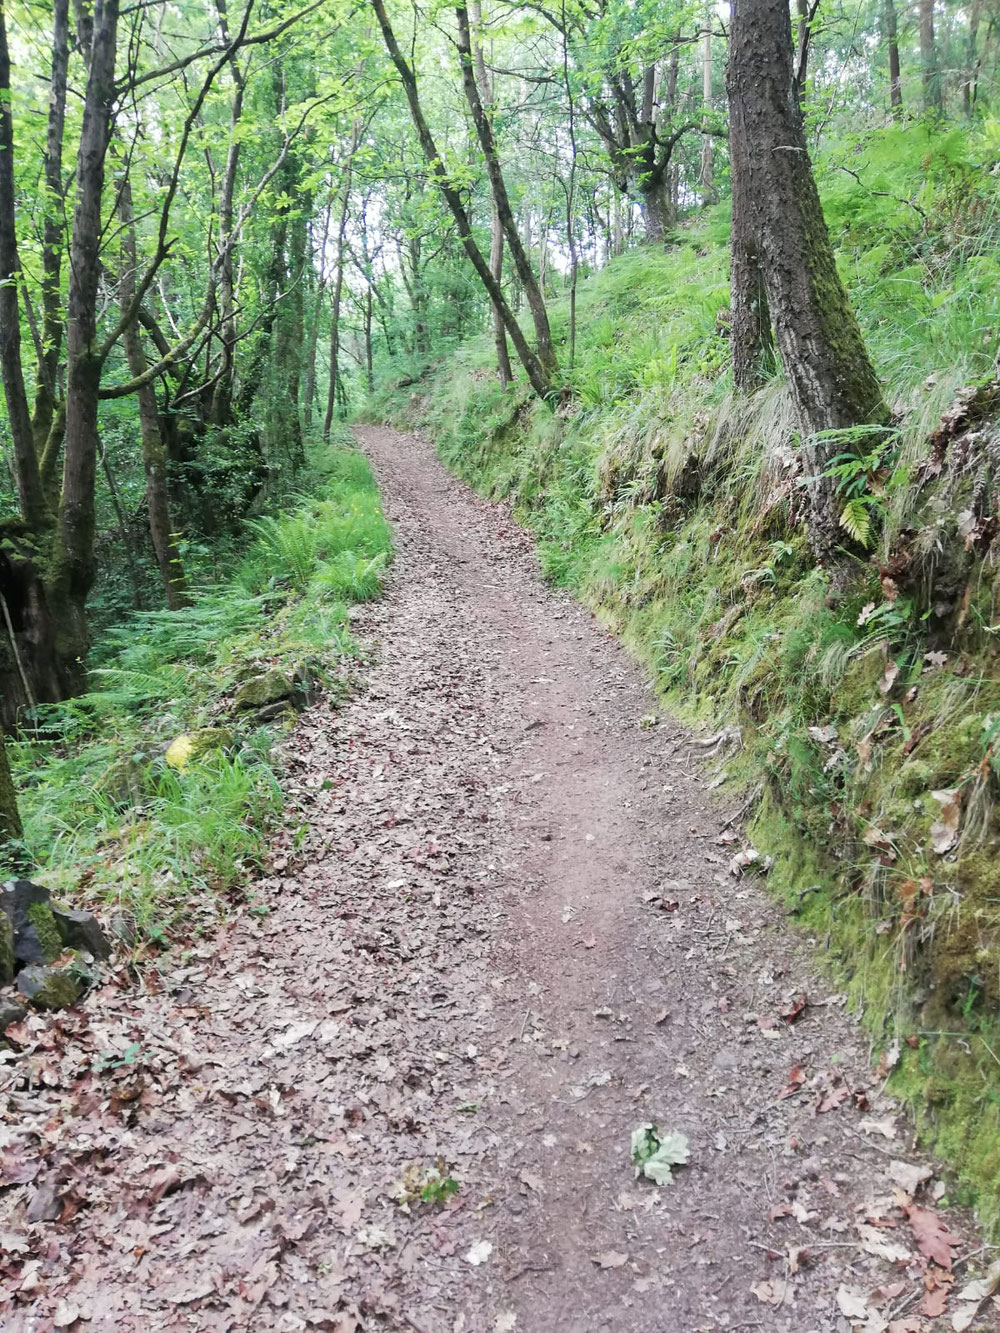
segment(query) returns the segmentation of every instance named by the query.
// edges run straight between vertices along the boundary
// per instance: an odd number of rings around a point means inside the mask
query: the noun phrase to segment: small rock
[[[49,1009],[59,1009],[71,1006],[79,999],[83,988],[80,974],[69,966],[54,966],[32,965],[24,968],[19,972],[16,982],[18,991],[36,1008]]]
[[[256,719],[259,723],[264,724],[280,721],[293,722],[297,715],[290,700],[282,699],[266,705],[257,710]]]
[[[295,681],[278,669],[272,669],[245,682],[236,692],[233,702],[236,709],[256,709],[275,702],[293,698],[297,693]]]
[[[19,1022],[25,1018],[28,1012],[25,1006],[16,1001],[10,1000],[0,1001],[0,1039],[11,1024]]]
[[[728,1047],[719,1050],[712,1061],[713,1068],[717,1070],[734,1070],[739,1068],[742,1062],[742,1053],[738,1048]]]
[[[143,797],[146,778],[145,768],[131,754],[121,756],[111,764],[95,785],[95,790],[120,810],[139,804]]]
[[[137,929],[135,919],[131,914],[124,912],[118,912],[112,916],[110,924],[110,934],[127,949],[132,949],[135,945],[137,937]]]
[[[30,923],[29,908],[40,904],[47,906],[49,901],[49,890],[24,878],[8,879],[0,888],[0,909],[10,920],[15,936]]]
[[[110,957],[111,947],[99,923],[93,913],[85,910],[75,910],[54,904],[51,910],[64,947],[90,953],[94,958],[105,959]]]

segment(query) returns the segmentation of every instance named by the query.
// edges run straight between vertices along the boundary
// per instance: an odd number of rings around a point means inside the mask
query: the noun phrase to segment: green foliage
[[[345,604],[377,595],[392,545],[369,467],[357,450],[335,449],[322,458],[316,497],[300,497],[294,510],[255,522],[250,543],[232,573],[182,611],[138,613],[106,638],[92,691],[60,705],[42,708],[10,754],[19,785],[26,843],[46,882],[80,899],[80,885],[94,902],[117,905],[154,938],[191,920],[211,920],[222,907],[221,895],[242,892],[267,855],[268,837],[283,807],[280,783],[272,762],[270,735],[250,718],[230,717],[232,691],[242,678],[273,668],[291,674],[304,659],[322,667],[354,652]],[[224,721],[226,748],[206,747],[179,771],[164,760],[171,740]]]

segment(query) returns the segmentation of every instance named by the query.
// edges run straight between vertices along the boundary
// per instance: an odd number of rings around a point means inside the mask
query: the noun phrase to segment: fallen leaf
[[[899,665],[894,661],[890,660],[887,664],[882,677],[879,683],[879,689],[882,694],[888,694],[891,690],[899,674]]]
[[[911,1203],[903,1206],[902,1210],[907,1217],[918,1248],[923,1255],[946,1270],[951,1270],[954,1258],[953,1251],[959,1247],[960,1241],[950,1231],[946,1224],[933,1210]]]
[[[935,1284],[927,1289],[924,1293],[918,1308],[919,1313],[929,1318],[937,1318],[944,1314],[947,1307],[950,1290],[946,1287]]]
[[[807,1006],[807,998],[805,993],[801,993],[791,1001],[787,1007],[780,1013],[780,1017],[789,1025],[793,1024],[801,1015],[805,1010]]]
[[[750,1289],[760,1302],[777,1307],[791,1299],[790,1284],[780,1278],[774,1278],[769,1280],[761,1280],[754,1283]]]
[[[893,1182],[902,1188],[911,1197],[917,1193],[921,1185],[933,1177],[933,1171],[931,1167],[912,1164],[898,1160],[892,1160],[889,1165],[888,1173]]]
[[[870,1308],[864,1294],[854,1289],[841,1285],[837,1292],[837,1305],[841,1313],[846,1317],[852,1319],[864,1319],[868,1317]]]
[[[739,879],[747,869],[759,861],[761,855],[754,847],[749,847],[733,856],[729,864],[729,873]]]
[[[895,1115],[890,1115],[878,1120],[872,1117],[866,1117],[860,1121],[858,1127],[861,1132],[869,1134],[877,1134],[887,1139],[894,1139],[897,1135]]]
[[[822,1093],[816,1107],[816,1114],[823,1114],[839,1107],[850,1097],[850,1091],[845,1085],[842,1084],[829,1088]]]
[[[602,1269],[615,1269],[623,1267],[628,1262],[628,1257],[626,1253],[611,1251],[607,1251],[600,1254],[592,1256],[592,1262]]]
[[[930,830],[931,844],[934,851],[939,855],[945,854],[955,846],[958,840],[961,806],[961,788],[932,791],[931,795],[940,805],[939,819],[933,823]]]
[[[492,1252],[493,1248],[492,1243],[486,1240],[481,1240],[473,1244],[465,1255],[463,1256],[466,1262],[473,1266],[479,1266],[488,1260]]]
[[[1000,1259],[994,1263],[983,1277],[966,1284],[957,1294],[957,1299],[964,1303],[964,1307],[956,1311],[952,1318],[952,1328],[955,1333],[963,1333],[972,1326],[980,1310],[981,1305],[1000,1288]]]
[[[882,1258],[891,1263],[908,1263],[914,1258],[907,1246],[888,1240],[879,1229],[860,1222],[857,1228],[861,1242],[861,1249],[867,1253]]]
[[[777,1100],[783,1100],[799,1092],[806,1081],[806,1072],[802,1066],[796,1064],[789,1072],[787,1085],[778,1095]]]
[[[81,1318],[78,1308],[64,1299],[60,1299],[52,1318],[52,1322],[56,1328],[69,1328]]]

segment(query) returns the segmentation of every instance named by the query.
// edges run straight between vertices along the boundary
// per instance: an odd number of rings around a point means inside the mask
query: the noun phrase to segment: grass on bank
[[[902,1051],[895,1082],[929,1143],[945,1156],[988,1227],[1000,1226],[1000,900],[998,594],[992,562],[966,549],[963,534],[973,512],[997,504],[994,455],[951,456],[939,478],[920,476],[928,436],[959,388],[996,375],[1000,313],[1000,122],[977,127],[894,126],[841,142],[820,157],[817,170],[839,263],[900,425],[888,442],[844,441],[844,521],[867,522],[871,552],[853,596],[832,607],[806,541],[794,417],[780,378],[745,403],[733,397],[728,369],[728,215],[721,205],[678,232],[665,250],[634,250],[580,285],[573,403],[558,415],[495,381],[489,338],[469,344],[414,389],[394,390],[391,369],[366,409],[371,416],[426,428],[448,465],[486,495],[509,498],[537,536],[545,574],[573,590],[621,634],[676,712],[714,729],[739,722],[746,749],[726,762],[730,785],[761,790],[749,836],[776,859],[770,887],[822,947],[876,1040]],[[933,845],[951,791],[962,793],[956,842],[941,855]],[[553,326],[566,360],[567,308],[553,304]]]
[[[271,670],[308,670],[330,689],[342,688],[344,670],[359,648],[350,631],[350,605],[376,596],[393,547],[371,469],[357,450],[333,447],[316,459],[311,493],[294,499],[286,512],[252,521],[249,541],[226,579],[196,592],[187,610],[136,613],[106,637],[89,693],[63,704],[45,707],[9,749],[19,793],[27,857],[37,868],[36,877],[75,904],[96,903],[154,938],[195,918],[212,920],[222,907],[219,896],[247,886],[247,878],[261,865],[283,802],[272,753],[275,729],[233,709],[233,695],[242,682]],[[165,757],[171,743],[184,734],[203,738],[182,768],[173,767]]]

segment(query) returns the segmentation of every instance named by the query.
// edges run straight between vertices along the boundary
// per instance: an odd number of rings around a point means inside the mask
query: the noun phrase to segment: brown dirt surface
[[[706,790],[712,769],[688,733],[656,714],[656,702],[623,651],[578,605],[542,584],[530,543],[505,511],[478,499],[446,473],[425,441],[370,427],[357,432],[375,466],[398,545],[385,599],[354,616],[355,633],[374,645],[352,698],[311,708],[283,749],[293,824],[302,827],[255,890],[268,915],[239,910],[218,937],[165,962],[138,987],[110,984],[58,1020],[27,1019],[0,1067],[2,1182],[0,1193],[0,1320],[5,1330],[417,1330],[421,1333],[689,1333],[761,1329],[805,1333],[911,1333],[950,1328],[961,1285],[990,1258],[966,1221],[934,1204],[941,1191],[868,1059],[868,1043],[812,960],[818,942],[794,931],[753,874],[735,877],[729,815]],[[634,1177],[629,1136],[645,1121],[688,1137],[691,1157],[667,1186]],[[459,1188],[444,1200],[414,1198],[438,1170]],[[997,1311],[987,1297],[974,1328],[997,1327]],[[125,1067],[107,1060],[138,1041],[142,1056]]]

